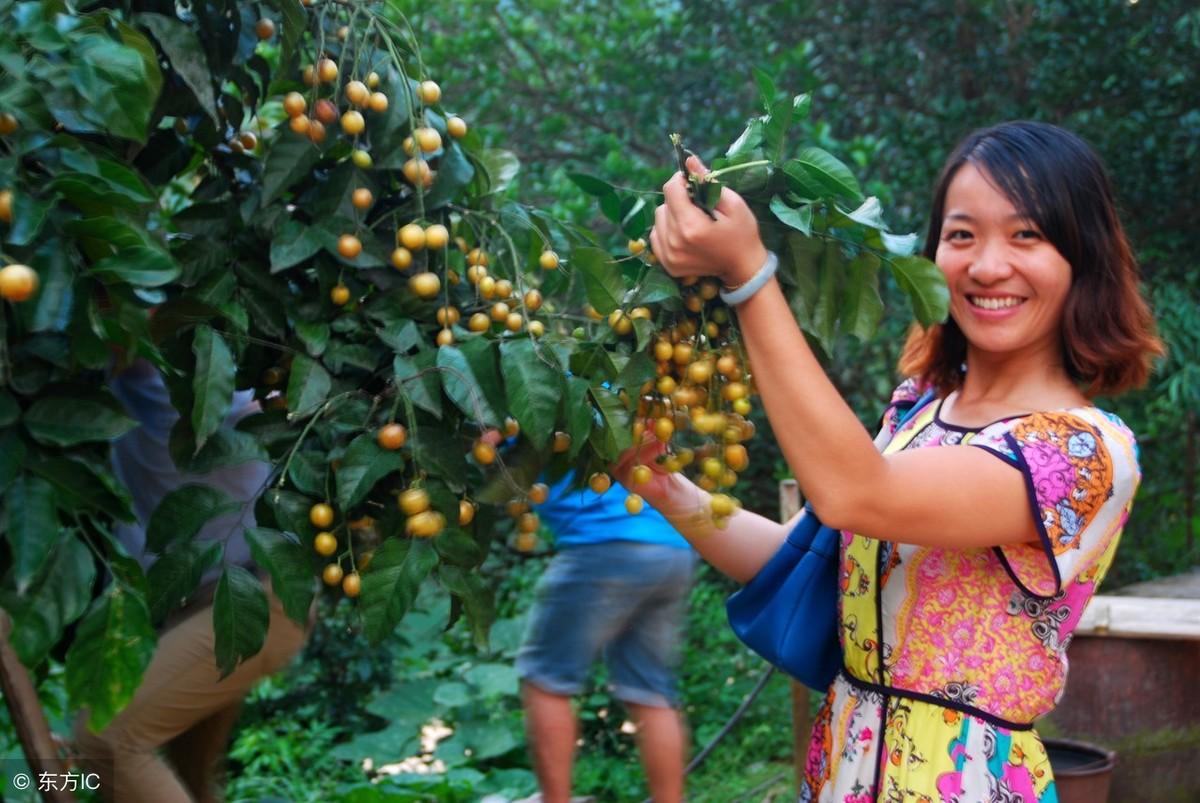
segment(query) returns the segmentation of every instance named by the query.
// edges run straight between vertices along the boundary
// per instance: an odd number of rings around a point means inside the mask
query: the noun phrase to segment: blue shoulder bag
[[[779,550],[748,583],[729,598],[726,605],[728,620],[739,639],[766,660],[812,689],[826,689],[844,664],[838,633],[839,567],[840,532],[824,525],[806,503],[803,513]],[[935,395],[928,390],[903,416],[897,425],[897,431]]]

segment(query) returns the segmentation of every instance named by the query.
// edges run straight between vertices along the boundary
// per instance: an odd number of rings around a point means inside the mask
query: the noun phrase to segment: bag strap
[[[930,402],[936,397],[936,392],[934,388],[929,388],[904,412],[897,422],[896,431],[898,431]]]

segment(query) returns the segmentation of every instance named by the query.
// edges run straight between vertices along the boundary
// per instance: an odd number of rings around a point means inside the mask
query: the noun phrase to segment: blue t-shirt
[[[605,494],[599,495],[586,486],[572,490],[573,472],[569,472],[564,478],[551,487],[548,500],[535,508],[543,522],[553,531],[558,545],[563,548],[582,545],[616,541],[628,541],[656,544],[683,549],[690,549],[690,544],[658,512],[647,504],[640,514],[632,515],[625,509],[625,501],[630,493],[616,481]]]

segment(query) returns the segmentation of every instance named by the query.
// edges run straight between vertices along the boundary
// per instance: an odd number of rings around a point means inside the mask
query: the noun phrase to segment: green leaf
[[[581,189],[586,193],[598,198],[615,195],[615,189],[607,182],[591,175],[580,173],[568,173],[567,177]]]
[[[323,496],[327,473],[326,456],[324,451],[305,451],[297,451],[292,457],[288,472],[288,478],[300,492],[313,496]]]
[[[306,138],[290,135],[285,126],[281,126],[280,133],[267,156],[263,171],[261,204],[265,207],[283,195],[297,182],[308,175],[312,168],[320,159],[320,150]]]
[[[630,415],[615,393],[603,388],[591,387],[589,391],[599,412],[600,426],[591,433],[590,439],[598,454],[604,459],[614,463],[622,452],[632,446],[632,436]]]
[[[49,212],[54,206],[52,201],[42,200],[27,192],[15,193],[12,199],[12,221],[7,234],[7,242],[15,246],[25,246],[34,242]]]
[[[882,244],[890,253],[899,256],[910,256],[915,253],[920,243],[920,238],[915,232],[901,235],[892,234],[884,231],[880,233]]]
[[[811,198],[824,197],[847,197],[858,201],[862,196],[861,189],[856,179],[846,165],[824,150],[814,147],[809,147],[801,150],[797,157],[785,163],[783,169],[786,175],[795,180],[799,190]]]
[[[375,553],[369,568],[362,575],[362,591],[359,599],[364,631],[370,644],[378,644],[394,630],[411,606],[422,582],[437,562],[437,556],[431,545],[424,539],[407,540],[393,538],[386,540]]]
[[[440,159],[434,185],[425,197],[424,202],[426,211],[438,209],[457,197],[470,182],[474,175],[474,168],[457,143],[451,142],[446,147]]]
[[[794,208],[788,205],[780,196],[776,195],[771,199],[770,208],[776,218],[786,225],[801,232],[807,237],[811,237],[813,212],[811,204],[806,204],[799,208]]]
[[[844,270],[844,261],[840,246],[836,241],[826,241],[824,251],[822,255],[818,291],[813,308],[811,333],[816,336],[826,354],[831,356],[837,332],[838,292],[841,274]]]
[[[922,257],[910,256],[888,260],[888,264],[893,276],[901,288],[908,296],[915,315],[920,323],[926,327],[945,320],[949,311],[949,295],[944,276],[936,264]]]
[[[152,621],[159,625],[173,611],[182,607],[200,585],[205,572],[219,562],[222,552],[222,544],[218,542],[192,542],[178,545],[168,550],[153,563],[147,572],[147,600]]]
[[[764,70],[758,67],[752,67],[752,73],[759,90],[760,98],[763,104],[763,109],[769,111],[780,93],[773,78]]]
[[[466,684],[452,681],[439,685],[433,694],[433,701],[438,705],[447,708],[455,708],[469,705],[473,700],[470,687]]]
[[[256,460],[265,461],[268,457],[267,452],[254,436],[246,432],[225,428],[220,429],[209,438],[203,449],[196,453],[189,423],[182,418],[170,434],[169,449],[173,461],[180,470],[202,475],[218,468],[237,465]]]
[[[430,352],[424,352],[412,357],[396,356],[393,361],[393,370],[396,384],[400,393],[407,395],[414,405],[429,412],[440,420],[442,415],[442,397],[438,372],[435,365],[436,355]]]
[[[582,275],[588,300],[597,311],[603,314],[607,314],[618,308],[626,290],[624,281],[619,266],[606,251],[598,248],[585,247],[574,249],[571,253],[571,262]]]
[[[446,394],[464,414],[472,420],[488,426],[500,426],[502,422],[500,417],[491,405],[483,386],[483,382],[497,382],[493,368],[490,375],[477,376],[476,366],[472,365],[464,351],[454,346],[445,346],[438,349],[436,360],[443,388]],[[490,344],[484,342],[484,346],[490,351]]]
[[[42,662],[49,651],[60,640],[65,629],[85,612],[90,601],[96,574],[92,553],[72,531],[66,531],[37,578],[20,597],[10,591],[0,593],[0,605],[12,615],[13,627],[9,640],[23,664],[32,669]]]
[[[103,729],[132,698],[154,653],[157,637],[151,622],[149,610],[143,597],[123,583],[115,583],[94,604],[79,626],[66,657],[65,681],[72,710],[90,709],[89,728],[94,732]]]
[[[632,304],[643,305],[677,299],[681,297],[679,286],[668,274],[660,270],[651,270],[645,276],[638,292],[631,302]]]
[[[571,436],[571,445],[567,453],[568,460],[573,460],[587,440],[595,420],[593,408],[589,395],[590,388],[587,380],[575,376],[567,377],[567,388],[563,400],[564,413],[567,433]]]
[[[496,194],[501,193],[508,189],[520,169],[520,162],[517,156],[511,151],[498,149],[487,149],[478,155],[488,177],[490,194]]]
[[[281,600],[286,615],[302,627],[306,627],[315,591],[309,549],[283,532],[265,528],[248,528],[245,535],[255,562],[270,573],[273,593]]]
[[[295,332],[304,344],[309,355],[315,358],[321,357],[328,345],[330,336],[330,328],[328,324],[322,322],[312,323],[299,321],[295,323]]]
[[[217,332],[207,325],[201,325],[196,328],[192,346],[195,362],[192,386],[194,400],[191,418],[192,427],[196,438],[196,452],[200,450],[214,432],[221,427],[232,405],[235,378],[237,365],[226,343]]]
[[[512,665],[491,663],[476,665],[465,672],[464,677],[468,682],[477,687],[482,695],[486,697],[512,697],[517,695],[519,690],[519,676],[516,670]]]
[[[20,474],[27,451],[24,441],[15,429],[0,431],[0,493],[6,491],[13,480]]]
[[[71,91],[86,100],[86,104],[68,108],[58,106],[55,110],[67,128],[86,131],[107,131],[118,136],[144,143],[147,138],[149,122],[162,85],[162,78],[154,48],[142,34],[106,13],[92,16],[81,29],[87,31],[81,36],[73,36],[71,82]],[[120,42],[111,32],[118,33]]]
[[[746,128],[736,141],[730,146],[725,154],[726,158],[733,159],[752,152],[761,145],[763,138],[763,118],[755,117],[749,121]]]
[[[14,397],[6,390],[0,388],[0,428],[7,427],[17,422],[21,413],[20,408]]]
[[[296,220],[288,220],[276,233],[271,240],[270,255],[271,273],[277,273],[309,259],[323,247],[323,233]]]
[[[423,339],[419,329],[414,321],[406,319],[401,321],[397,321],[376,329],[376,333],[381,341],[396,353],[401,355],[406,354],[421,344]]]
[[[187,484],[173,490],[164,496],[151,515],[146,531],[146,549],[156,553],[163,553],[174,543],[191,541],[210,519],[240,510],[243,505],[218,488],[201,484]]]
[[[840,213],[850,220],[872,229],[883,230],[887,227],[883,220],[882,209],[879,199],[873,195],[864,200],[860,206],[849,212],[839,209]]]
[[[134,20],[147,28],[159,43],[175,71],[195,95],[201,106],[215,124],[220,124],[213,92],[212,79],[205,57],[205,51],[198,37],[191,27],[172,17],[154,13],[142,13],[134,16]]]
[[[268,3],[282,15],[282,24],[280,64],[289,64],[292,55],[303,34],[307,20],[307,15],[299,0],[268,0]]]
[[[851,261],[846,268],[846,282],[843,288],[843,299],[840,306],[839,315],[841,331],[850,333],[864,343],[873,336],[884,311],[884,306],[878,290],[878,272],[881,262],[879,258],[873,254],[864,252]]]
[[[495,617],[494,602],[491,588],[477,572],[469,572],[459,567],[442,564],[438,569],[438,579],[445,588],[461,600],[475,646],[482,651],[487,649],[487,641],[491,626]]]
[[[559,368],[547,362],[548,354],[539,354],[532,339],[514,339],[501,344],[501,365],[509,409],[519,422],[522,432],[539,450],[548,444],[555,429],[557,408],[562,391]]]
[[[261,650],[269,624],[269,603],[264,589],[258,578],[241,566],[232,565],[225,568],[218,583],[213,602],[213,620],[216,662],[222,678],[232,673],[238,663],[255,655]]]
[[[337,505],[342,511],[347,511],[359,504],[370,492],[378,482],[391,473],[402,470],[405,462],[400,452],[385,450],[379,446],[372,433],[364,433],[354,439],[347,448],[336,476],[337,490]]]
[[[461,493],[465,487],[464,481],[467,473],[466,447],[461,440],[454,437],[442,428],[434,426],[425,426],[410,429],[410,442],[412,446],[414,461],[419,468],[441,479],[456,493]]]
[[[50,396],[40,398],[26,411],[22,420],[26,428],[35,439],[44,444],[62,447],[70,447],[89,442],[113,440],[136,427],[137,422],[118,412],[112,406],[91,399]]]
[[[29,465],[30,470],[53,485],[58,495],[56,502],[59,508],[70,511],[99,511],[118,520],[131,521],[135,518],[128,492],[107,469],[99,465],[89,464],[80,458],[55,457],[34,462]]]
[[[332,383],[330,375],[320,363],[308,357],[301,355],[294,358],[291,368],[287,392],[289,413],[301,417],[311,415],[327,399]]]
[[[180,278],[180,269],[170,255],[158,248],[141,246],[124,249],[113,255],[95,262],[90,268],[91,273],[106,284],[126,283],[136,287],[149,288],[160,287]]]
[[[468,568],[473,568],[480,565],[487,556],[486,548],[470,535],[462,530],[455,528],[450,528],[445,530],[432,540],[436,551],[443,561]]]

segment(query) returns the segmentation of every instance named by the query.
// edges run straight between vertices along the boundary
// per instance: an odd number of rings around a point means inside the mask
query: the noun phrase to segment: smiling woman
[[[1161,349],[1100,160],[1077,136],[1053,126],[1019,121],[973,133],[950,156],[935,192],[925,253],[943,271],[950,294],[950,318],[911,336],[901,367],[909,377],[896,391],[873,442],[829,381],[793,321],[778,282],[759,268],[770,264],[751,211],[737,194],[725,189],[711,219],[691,204],[682,175],[667,182],[652,236],[654,252],[673,276],[718,276],[727,287],[756,286],[736,307],[756,383],[780,446],[816,516],[841,532],[839,630],[844,663],[816,720],[800,800],[927,799],[1049,801],[1058,799],[1047,754],[1031,723],[1052,709],[1066,681],[1066,645],[1079,618],[1111,563],[1140,478],[1134,436],[1118,418],[1090,404],[1090,397],[1141,385]],[[737,579],[752,582],[786,537],[787,529],[745,510],[732,513],[725,533],[713,533],[707,513],[718,501],[677,475],[662,475],[642,493],[710,562]],[[910,415],[900,415],[932,388],[938,398]]]

